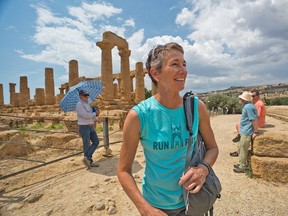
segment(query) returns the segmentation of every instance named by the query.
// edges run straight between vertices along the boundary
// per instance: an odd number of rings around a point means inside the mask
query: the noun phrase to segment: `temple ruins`
[[[101,49],[101,76],[88,78],[79,76],[78,62],[74,59],[69,61],[69,70],[68,75],[69,79],[67,83],[62,84],[59,88],[59,94],[55,95],[54,76],[53,68],[45,68],[44,74],[45,84],[45,88],[36,88],[34,97],[30,99],[30,89],[28,85],[28,76],[20,76],[20,92],[15,91],[16,83],[9,83],[10,100],[10,104],[4,105],[4,95],[3,84],[0,84],[0,105],[2,108],[2,112],[18,114],[24,113],[29,114],[45,110],[55,113],[59,113],[59,116],[65,116],[58,104],[69,90],[69,88],[84,80],[100,80],[102,83],[102,92],[93,103],[99,107],[105,116],[115,116],[115,109],[117,113],[129,110],[132,106],[139,103],[145,99],[145,84],[144,79],[146,72],[142,62],[136,62],[134,71],[130,69],[130,63],[129,58],[131,54],[127,41],[123,38],[111,32],[103,32],[102,39],[95,44]],[[113,65],[112,50],[117,47],[120,60],[120,73],[113,73]],[[154,94],[156,89],[152,81],[152,93]]]

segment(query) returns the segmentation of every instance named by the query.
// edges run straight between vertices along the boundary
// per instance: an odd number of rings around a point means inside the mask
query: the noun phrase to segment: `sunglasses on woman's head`
[[[161,50],[164,48],[164,45],[156,45],[152,50],[151,56],[153,61],[154,58],[155,60],[156,54],[157,56],[160,51]]]

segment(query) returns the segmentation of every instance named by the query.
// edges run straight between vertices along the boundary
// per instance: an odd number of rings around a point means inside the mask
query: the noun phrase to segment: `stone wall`
[[[287,106],[266,106],[266,108],[267,116],[271,116],[272,117],[283,121],[288,122],[288,111]]]

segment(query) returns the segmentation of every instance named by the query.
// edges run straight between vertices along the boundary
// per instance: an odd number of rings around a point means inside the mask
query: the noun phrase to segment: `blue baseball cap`
[[[89,93],[88,92],[84,90],[80,90],[79,93],[79,95],[88,95],[89,97]]]

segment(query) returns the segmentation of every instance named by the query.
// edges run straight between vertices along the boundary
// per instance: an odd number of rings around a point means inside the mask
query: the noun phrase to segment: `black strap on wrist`
[[[207,169],[209,174],[211,168],[210,164],[207,162],[203,160],[204,161],[202,161],[198,164],[201,164],[205,166]]]

